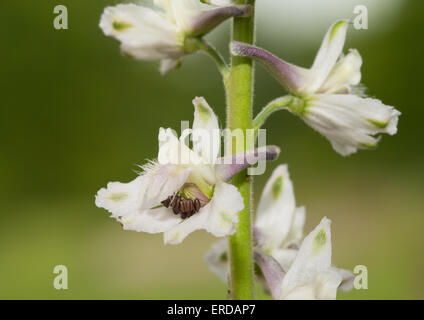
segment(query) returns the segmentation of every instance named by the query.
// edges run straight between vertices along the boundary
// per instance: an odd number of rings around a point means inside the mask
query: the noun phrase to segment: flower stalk
[[[231,236],[229,240],[230,256],[230,297],[237,300],[248,300],[254,298],[254,284],[253,280],[254,276],[252,242],[251,216],[252,179],[247,174],[247,170],[244,170],[234,178],[232,182],[238,189],[244,200],[244,208],[239,214],[239,222],[235,234]],[[227,97],[227,124],[230,130],[240,129],[245,130],[252,128],[253,76],[253,63],[251,59],[232,55]],[[255,0],[247,0],[243,3],[251,5],[252,13],[249,17],[234,17],[232,31],[232,40],[244,42],[250,44],[254,44],[254,10]],[[233,143],[233,154],[241,147]]]

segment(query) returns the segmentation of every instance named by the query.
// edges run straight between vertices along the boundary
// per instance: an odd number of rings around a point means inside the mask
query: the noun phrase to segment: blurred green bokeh
[[[7,299],[89,299],[218,299],[226,297],[226,285],[212,275],[203,261],[203,255],[215,239],[204,232],[195,232],[180,246],[164,246],[161,236],[126,232],[102,210],[94,206],[94,194],[109,181],[128,181],[134,178],[136,166],[157,153],[157,130],[161,126],[179,129],[180,120],[192,120],[191,100],[195,96],[205,96],[225,124],[223,88],[213,64],[203,55],[188,57],[181,68],[162,78],[157,71],[157,64],[137,62],[120,55],[118,42],[104,36],[98,26],[99,17],[104,7],[118,1],[46,0],[40,2],[3,0],[0,34],[2,39],[0,88],[2,150],[0,160],[2,206],[0,218],[0,298]],[[354,290],[339,297],[351,299],[424,299],[424,254],[422,237],[424,224],[424,170],[422,82],[424,53],[422,16],[424,5],[422,1],[402,0],[402,5],[386,19],[383,15],[375,25],[373,17],[379,7],[373,6],[369,31],[350,30],[346,48],[356,47],[364,57],[363,82],[369,89],[369,94],[397,107],[402,113],[397,136],[384,136],[377,150],[360,152],[344,159],[333,151],[327,141],[290,114],[280,112],[266,123],[268,142],[283,147],[279,162],[288,163],[295,186],[298,205],[306,205],[308,221],[305,232],[309,232],[324,215],[333,220],[333,261],[338,266],[351,269],[358,264],[367,265],[369,273],[369,290]],[[258,43],[295,63],[307,66],[312,60],[327,26],[340,17],[336,15],[318,27],[304,20],[300,11],[287,30],[267,32],[263,16],[258,19]],[[281,87],[258,66],[255,102],[255,113],[268,101],[283,94]],[[64,3],[69,9],[69,30],[58,31],[53,28],[53,7]],[[61,263],[69,269],[69,290],[55,290],[53,268]],[[305,22],[320,35],[313,41],[296,40],[296,30],[304,30]],[[228,23],[218,29],[213,39],[221,49],[226,50]],[[255,178],[257,197],[271,170],[279,163],[271,163],[266,175]],[[352,17],[353,6],[347,6],[346,13]],[[385,2],[380,0],[369,0],[362,3]],[[285,34],[292,34],[290,41],[285,41]],[[334,0],[333,6],[343,5]],[[305,0],[304,12],[309,10]]]

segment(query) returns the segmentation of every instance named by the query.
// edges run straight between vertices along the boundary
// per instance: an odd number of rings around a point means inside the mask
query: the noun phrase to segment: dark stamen
[[[190,217],[201,209],[201,203],[199,199],[186,199],[176,194],[175,194],[160,202],[165,208],[171,207],[175,215],[181,214],[181,218],[184,219]]]

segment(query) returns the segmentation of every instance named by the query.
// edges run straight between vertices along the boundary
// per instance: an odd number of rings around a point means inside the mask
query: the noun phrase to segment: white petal
[[[221,133],[219,127],[218,120],[212,108],[208,104],[204,98],[200,97],[196,97],[193,101],[194,107],[195,109],[192,135],[193,141],[193,151],[200,155],[210,164],[214,164],[217,157],[220,152]]]
[[[280,247],[290,231],[295,211],[295,198],[292,183],[289,176],[287,165],[279,165],[274,171],[271,177],[267,182],[258,205],[255,227],[264,235],[264,242],[259,245],[269,254],[272,250]]]
[[[378,100],[367,98],[362,98],[354,95],[334,94],[336,95],[325,94],[315,95],[303,116],[304,121],[328,139],[329,139],[336,151],[345,156],[355,152],[359,149],[363,149],[377,146],[378,139],[373,136],[379,133],[387,133],[393,136],[397,131],[397,123],[400,112],[390,106],[385,105]]]
[[[189,167],[192,171],[191,178],[193,183],[197,184],[201,191],[207,194],[206,190],[208,186],[202,186],[203,180],[210,185],[215,184],[216,176],[214,168],[205,159],[195,152],[188,148],[184,141],[185,137],[189,134],[191,130],[185,130],[179,140],[170,128],[166,129],[160,128],[159,133],[159,149],[158,160],[160,164],[172,164],[185,167]]]
[[[144,181],[144,177],[137,177],[136,179],[128,183],[112,182],[108,183],[107,188],[103,188],[98,191],[95,202],[96,206],[101,207],[111,212],[113,217],[123,216],[135,211],[141,207],[144,190],[143,185]]]
[[[158,233],[165,232],[173,227],[182,221],[179,215],[176,215],[172,213],[171,209],[162,207],[154,209],[146,210],[141,210],[125,216],[118,220],[123,224],[124,230],[131,230],[139,232]]]
[[[339,290],[346,292],[352,290],[354,285],[355,274],[354,274],[349,270],[337,268],[334,268],[335,271],[339,273],[339,274],[342,278],[342,282],[339,287]]]
[[[284,248],[286,248],[292,246],[298,247],[300,244],[303,237],[303,230],[306,218],[306,212],[305,207],[297,207],[295,210],[292,222],[291,227],[287,236],[284,240],[282,246]]]
[[[229,252],[228,243],[228,239],[223,239],[214,243],[206,254],[205,257],[205,262],[208,264],[211,271],[213,273],[223,281],[227,283],[230,271],[229,264],[229,258],[228,254]]]
[[[236,187],[230,184],[222,182],[218,182],[215,187],[214,195],[211,201],[204,209],[209,206],[209,216],[205,229],[209,232],[218,237],[231,235],[235,232],[235,228],[238,221],[238,214],[244,207],[243,199]]]
[[[169,56],[181,55],[175,25],[171,22],[163,15],[149,8],[132,4],[121,4],[114,7],[107,7],[101,17],[100,26],[106,35],[112,36],[121,41],[123,51],[130,55],[140,59],[152,60],[166,58]]]
[[[319,225],[305,238],[291,267],[283,279],[281,287],[281,299],[296,297],[298,300],[303,294],[306,299],[332,299],[336,297],[337,288],[341,281],[341,276],[331,268],[331,233],[330,229],[331,221],[324,217]]]
[[[161,201],[166,199],[168,196],[172,195],[184,185],[188,178],[191,172],[191,168],[171,164],[163,165],[154,164],[151,168],[147,165],[142,167],[144,171],[142,174],[144,178],[143,184],[144,183],[146,190],[143,199],[142,209],[147,209],[159,205]]]
[[[159,147],[158,160],[160,164],[190,165],[195,164],[204,164],[206,163],[203,158],[189,148],[187,146],[184,142],[177,138],[172,129],[168,128],[169,129],[160,128],[158,137],[159,141]]]
[[[276,249],[271,252],[271,256],[277,261],[285,272],[287,272],[290,268],[297,255],[298,251],[297,249],[289,249],[283,248],[285,249]]]
[[[160,64],[160,68],[159,69],[162,76],[171,70],[172,70],[176,68],[180,65],[180,60],[178,59],[163,59]]]
[[[340,20],[333,24],[329,29],[326,34],[312,66],[310,70],[314,74],[313,80],[308,83],[301,91],[306,94],[316,92],[322,85],[335,65],[342,52],[348,27],[348,20]]]
[[[164,233],[164,244],[179,244],[191,233],[197,230],[204,229],[208,218],[208,212],[202,212],[203,207],[199,212],[188,218],[183,221]]]
[[[192,22],[201,11],[201,9],[198,0],[168,0],[170,3],[170,8],[172,11],[173,16],[176,23],[180,30],[183,30],[187,32],[191,31]]]
[[[344,91],[351,92],[351,86],[358,85],[361,79],[361,73],[360,69],[362,65],[362,59],[358,51],[352,49],[347,56],[341,57],[333,69],[323,85],[318,92],[323,93],[339,93]]]

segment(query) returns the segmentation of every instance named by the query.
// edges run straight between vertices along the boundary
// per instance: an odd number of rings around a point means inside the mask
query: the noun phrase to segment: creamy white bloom
[[[331,265],[331,233],[330,228],[331,222],[328,218],[323,218],[319,225],[304,239],[294,260],[287,272],[278,268],[267,255],[256,254],[257,261],[260,265],[274,299],[283,300],[329,300],[336,299],[337,291],[343,280],[342,273]]]
[[[320,224],[305,238],[293,263],[281,282],[279,299],[316,299],[320,300],[327,299],[335,299],[338,287],[342,281],[342,276],[331,266],[331,233],[330,228],[331,222],[328,218],[323,218]]]
[[[100,27],[107,36],[112,36],[120,41],[122,51],[126,54],[140,60],[162,60],[160,69],[163,74],[178,65],[180,58],[189,53],[198,50],[195,44],[186,41],[196,38],[210,31],[226,19],[235,16],[242,16],[249,13],[249,6],[234,6],[219,8],[202,6],[198,0],[154,0],[155,8],[150,8],[142,5],[128,4],[120,4],[116,6],[105,8],[100,21]]]
[[[258,207],[255,222],[253,227],[256,256],[259,263],[267,268],[267,277],[271,273],[279,276],[289,270],[298,254],[299,248],[303,238],[303,229],[305,222],[305,207],[296,207],[294,191],[292,182],[290,178],[287,165],[281,165],[276,168],[266,184],[261,196]],[[206,254],[205,259],[212,272],[225,281],[228,279],[229,274],[228,251],[228,243],[225,241],[217,241]],[[347,291],[351,289],[353,284],[353,274],[349,271],[333,267],[333,270],[341,275],[343,280],[343,290]],[[276,283],[270,283],[267,278],[266,285],[271,292]]]
[[[258,207],[256,217],[254,228],[256,239],[257,247],[277,260],[283,269],[287,270],[296,255],[298,247],[303,237],[303,229],[305,221],[305,207],[296,207],[294,190],[292,182],[290,178],[287,165],[280,165],[274,171],[272,175],[266,184],[261,196]]]
[[[328,139],[336,151],[345,157],[361,149],[376,147],[379,140],[376,134],[385,133],[392,135],[396,134],[399,112],[394,107],[383,104],[380,100],[362,97],[356,93],[356,86],[360,84],[362,59],[357,50],[351,49],[345,57],[342,53],[349,23],[347,20],[340,20],[332,25],[325,36],[311,69],[302,68],[281,60],[265,50],[239,42],[233,42],[231,48],[234,55],[250,57],[261,64],[291,93],[297,97],[287,109],[299,116],[309,125]]]
[[[304,207],[295,208],[295,199],[292,182],[289,176],[287,165],[280,165],[274,171],[271,177],[267,182],[260,199],[253,229],[254,235],[255,249],[261,250],[276,259],[283,268],[288,268],[296,255],[298,246],[302,240],[303,234],[303,228],[305,221],[305,211]],[[219,241],[213,245],[204,258],[210,267],[212,272],[226,282],[229,273],[228,256],[228,244],[224,241]]]
[[[212,109],[203,98],[196,98],[193,102],[195,107],[193,131],[196,140],[193,151],[183,142],[188,131],[183,133],[180,139],[176,137],[171,129],[160,129],[159,136],[159,147],[158,160],[142,166],[143,171],[139,177],[128,183],[113,182],[98,192],[96,196],[96,205],[106,209],[122,224],[125,230],[133,230],[141,232],[155,233],[164,232],[164,243],[178,244],[190,233],[199,229],[204,229],[218,237],[230,235],[235,231],[235,225],[238,220],[238,212],[244,208],[243,200],[236,187],[225,182],[252,163],[247,162],[232,164],[227,162],[215,161],[218,155],[215,151],[206,152],[210,149],[219,151],[220,135],[214,132],[219,131],[218,120]],[[251,153],[259,154],[256,161],[271,160],[277,157],[279,152],[278,148],[270,146],[249,151],[244,153],[246,160]],[[196,130],[210,132],[210,135],[196,135]]]

